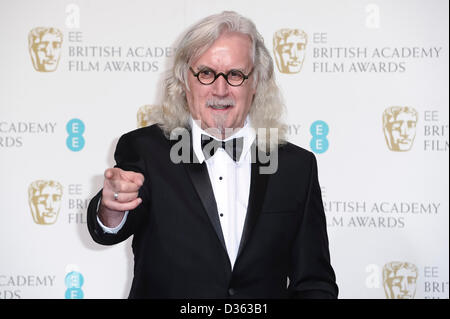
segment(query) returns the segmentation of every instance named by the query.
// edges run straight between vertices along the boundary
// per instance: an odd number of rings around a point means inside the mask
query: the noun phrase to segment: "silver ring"
[[[118,200],[118,193],[114,193],[114,200]]]

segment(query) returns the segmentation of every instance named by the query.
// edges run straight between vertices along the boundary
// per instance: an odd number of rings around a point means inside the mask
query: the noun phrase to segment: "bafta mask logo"
[[[415,295],[416,289],[416,283],[418,275],[418,271],[417,267],[413,264],[406,262],[391,262],[386,264],[383,268],[383,284],[386,296],[389,299],[413,299]]]
[[[38,180],[31,183],[28,189],[29,203],[34,222],[41,225],[45,225],[54,224],[57,220],[61,205],[61,200],[63,191],[62,186],[59,182],[51,181]]]
[[[144,106],[140,107],[137,113],[137,127],[140,128],[144,127],[149,126],[155,123],[151,116],[157,107],[156,105],[142,105]]]
[[[275,32],[273,39],[273,47],[275,59],[278,69],[282,73],[291,74],[300,72],[303,64],[307,42],[307,35],[304,31],[296,29],[282,29]]]
[[[29,50],[33,66],[37,72],[54,72],[57,68],[60,57],[63,38],[62,32],[55,28],[49,27],[36,27],[30,31],[28,36]]]
[[[409,151],[413,144],[416,133],[416,127],[418,119],[418,115],[417,111],[410,107],[393,106],[386,109],[383,114],[383,131],[387,145],[391,151]]]

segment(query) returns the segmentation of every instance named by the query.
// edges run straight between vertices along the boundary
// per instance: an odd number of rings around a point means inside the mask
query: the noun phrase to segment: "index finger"
[[[121,174],[124,178],[140,187],[141,186],[142,186],[145,179],[143,174],[137,172],[129,171],[122,171]]]
[[[105,178],[110,180],[119,179],[121,177],[120,174],[120,169],[118,168],[109,168],[105,170],[104,175]]]

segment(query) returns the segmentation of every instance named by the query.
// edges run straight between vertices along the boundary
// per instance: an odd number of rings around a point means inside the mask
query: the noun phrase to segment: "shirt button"
[[[228,295],[230,296],[234,296],[236,294],[236,290],[232,288],[229,288],[228,291]]]
[[[224,178],[221,176],[220,175],[219,180],[222,180]]]
[[[223,217],[223,215],[224,214],[220,213],[220,217]]]

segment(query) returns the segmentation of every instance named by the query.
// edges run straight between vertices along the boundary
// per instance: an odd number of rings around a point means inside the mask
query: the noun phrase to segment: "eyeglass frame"
[[[242,85],[250,76],[253,73],[254,69],[254,67],[246,76],[242,71],[238,70],[231,70],[225,74],[224,72],[217,73],[213,70],[209,68],[207,69],[214,73],[214,80],[210,83],[204,84],[199,78],[199,74],[206,69],[201,70],[196,73],[192,68],[193,67],[189,67],[189,69],[192,73],[194,77],[196,77],[199,82],[203,85],[210,85],[214,83],[217,79],[219,76],[223,76],[226,81],[230,86],[237,87],[242,86]],[[235,85],[231,84],[228,80],[228,76],[232,71],[241,73],[243,75],[243,79],[241,83],[237,85]]]

